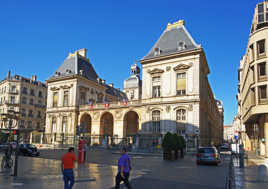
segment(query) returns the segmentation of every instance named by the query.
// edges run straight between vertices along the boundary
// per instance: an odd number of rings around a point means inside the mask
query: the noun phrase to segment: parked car
[[[225,151],[229,151],[230,149],[230,145],[226,143],[225,143],[220,146],[220,150]]]
[[[220,155],[215,147],[201,147],[198,149],[198,153],[196,155],[196,163],[199,165],[203,163],[213,164],[217,165],[219,164],[221,160],[220,159]]]
[[[20,144],[19,148],[19,152],[21,155],[28,156],[39,156],[40,154],[40,153],[37,148],[37,147],[31,144]]]
[[[8,144],[2,143],[4,144],[0,144],[0,151],[4,152],[4,151],[8,149]]]

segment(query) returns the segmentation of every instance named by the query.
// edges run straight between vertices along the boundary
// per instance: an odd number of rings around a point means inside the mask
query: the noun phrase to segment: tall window
[[[254,48],[253,44],[251,45],[250,45],[249,49],[249,53],[250,61],[251,63],[254,59]]]
[[[262,56],[265,55],[265,40],[262,40],[257,42],[257,46],[258,56]]]
[[[10,97],[10,102],[11,104],[15,104],[15,97],[13,96]]]
[[[26,97],[22,97],[22,104],[27,104],[27,98]]]
[[[266,99],[267,97],[267,86],[265,85],[261,85],[263,86],[259,86],[259,99],[261,100],[262,99]]]
[[[262,3],[260,4],[258,4],[258,22],[260,23],[264,22],[264,4]]]
[[[58,92],[54,92],[53,95],[53,107],[57,107],[58,105]]]
[[[161,96],[161,83],[160,76],[155,76],[157,77],[153,77],[152,80],[152,96],[153,98],[157,98]]]
[[[260,77],[267,75],[266,74],[266,63],[264,62],[259,64],[258,65],[258,73]]]
[[[80,105],[84,105],[86,101],[85,98],[86,100],[86,93],[81,91],[80,92]]]
[[[23,117],[27,116],[26,115],[25,109],[21,109],[21,116]]]
[[[185,95],[186,93],[186,74],[185,72],[183,73],[178,73],[177,76],[177,84],[176,89],[177,87],[177,95]]]
[[[24,94],[28,94],[27,89],[26,87],[23,87],[22,93]]]
[[[28,117],[33,117],[33,111],[31,110],[29,110]]]
[[[25,121],[24,120],[20,120],[20,127],[23,128],[25,127]]]
[[[98,93],[97,98],[97,103],[99,103],[103,102],[103,94],[102,93]]]
[[[185,121],[186,119],[186,110],[182,109],[179,109],[179,111],[178,109],[176,113],[177,117],[176,119],[179,121]]]
[[[52,120],[52,126],[51,131],[52,133],[56,133],[57,131],[56,117],[53,117]]]
[[[33,102],[33,98],[32,100],[31,98],[29,104],[31,105],[35,104]]]
[[[43,96],[43,95],[42,91],[39,91],[38,96],[40,98],[44,97]]]
[[[16,86],[12,86],[11,88],[11,92],[15,93],[16,91]]]
[[[28,121],[28,128],[32,128],[32,121]]]
[[[185,134],[185,130],[186,114],[186,110],[184,109],[180,109],[176,111],[176,129],[178,134],[181,135]]]
[[[42,112],[38,111],[37,116],[37,118],[41,118],[41,113]]]
[[[68,100],[69,102],[69,91],[64,91],[63,105],[64,106],[68,106],[69,104]]]
[[[62,133],[66,133],[67,131],[67,116],[64,116],[62,120]]]
[[[152,112],[152,132],[155,133],[160,133],[160,111],[158,110],[156,110]]]
[[[35,96],[34,90],[32,88],[30,91],[30,95],[33,96]]]

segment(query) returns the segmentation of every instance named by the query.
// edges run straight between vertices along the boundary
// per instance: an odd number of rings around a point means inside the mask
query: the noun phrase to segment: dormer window
[[[186,49],[187,46],[186,46],[185,42],[180,41],[179,43],[178,41],[178,47],[177,48],[178,50],[182,50]]]
[[[154,50],[154,55],[156,56],[161,54],[161,51],[159,47],[156,47]]]

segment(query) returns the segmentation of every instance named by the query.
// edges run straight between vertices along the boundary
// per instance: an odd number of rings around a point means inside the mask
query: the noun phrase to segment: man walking
[[[124,181],[124,184],[128,187],[126,188],[131,189],[131,186],[128,179],[129,179],[129,175],[131,168],[130,159],[127,153],[126,154],[126,149],[124,146],[120,151],[121,155],[120,159],[118,161],[118,173],[116,177],[116,184],[115,189],[120,189],[120,185],[121,181]]]
[[[72,147],[71,146],[68,150],[68,152],[64,154],[62,158],[62,162],[61,166],[63,175],[64,185],[64,189],[72,189],[72,188],[74,184],[74,175],[73,171],[74,165],[74,161],[76,161],[76,158],[74,152],[74,148]]]

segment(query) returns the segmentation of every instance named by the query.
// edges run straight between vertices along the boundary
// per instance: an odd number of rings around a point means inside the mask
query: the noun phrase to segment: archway
[[[113,115],[109,112],[104,113],[101,117],[100,122],[100,135],[107,136],[113,136],[113,122],[114,124]]]
[[[91,119],[92,120],[90,115],[86,113],[84,114],[83,114],[80,120],[80,126],[84,126],[85,128],[85,133],[89,135],[91,134],[91,121],[92,123]]]
[[[125,137],[132,136],[137,134],[139,129],[139,117],[137,113],[133,111],[129,111],[126,115],[125,113],[124,120],[124,131],[123,136]]]

